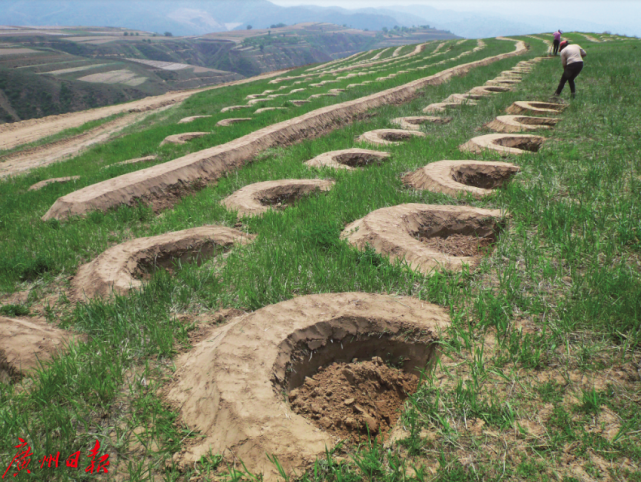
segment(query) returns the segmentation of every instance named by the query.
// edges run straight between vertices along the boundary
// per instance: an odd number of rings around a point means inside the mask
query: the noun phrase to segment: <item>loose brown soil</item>
[[[493,240],[489,238],[478,237],[467,235],[454,234],[447,237],[420,237],[419,240],[427,246],[450,256],[459,257],[472,257],[485,254],[490,251],[489,247],[493,244]]]
[[[418,386],[419,379],[417,375],[405,373],[397,369],[388,367],[380,357],[374,357],[371,361],[348,363],[333,363],[305,381],[301,387],[290,392],[289,399],[293,411],[311,420],[314,425],[342,438],[351,438],[359,441],[380,435],[384,437],[399,418],[401,406],[409,394],[414,393]]]
[[[496,151],[501,155],[518,155],[530,152],[537,152],[545,141],[545,137],[523,134],[489,134],[482,136],[476,137],[458,147],[463,152],[470,152],[478,154],[486,150]]]
[[[6,383],[19,380],[27,371],[37,368],[40,363],[45,363],[59,350],[64,350],[66,344],[73,340],[74,334],[60,329],[43,320],[33,319],[28,320],[0,317],[0,383]]]

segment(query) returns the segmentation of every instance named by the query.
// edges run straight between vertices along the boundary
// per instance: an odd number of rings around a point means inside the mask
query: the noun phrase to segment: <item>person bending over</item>
[[[567,40],[560,43],[561,59],[564,70],[560,83],[554,95],[559,96],[563,90],[567,81],[569,83],[572,97],[575,97],[575,79],[583,69],[583,58],[588,54],[577,44],[570,45]]]
[[[560,43],[561,41],[561,35],[562,33],[560,29],[553,34],[554,38],[553,43],[553,55],[558,55]]]

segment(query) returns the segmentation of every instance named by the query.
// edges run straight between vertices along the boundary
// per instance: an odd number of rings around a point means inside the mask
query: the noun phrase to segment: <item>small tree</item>
[[[137,31],[135,35],[138,36],[140,35]]]
[[[163,34],[167,37],[173,37],[173,34],[170,32],[168,31]]]
[[[388,28],[387,27],[383,27],[382,30],[385,34],[386,33],[388,32]]]
[[[124,36],[128,36],[129,35],[128,32],[124,32]]]
[[[252,25],[247,25],[246,29],[249,30],[251,30],[253,28]]]

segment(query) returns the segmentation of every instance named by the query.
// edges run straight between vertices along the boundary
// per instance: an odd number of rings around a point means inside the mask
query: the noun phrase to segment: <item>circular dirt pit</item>
[[[167,144],[172,144],[181,145],[185,144],[190,141],[204,136],[210,134],[209,132],[193,132],[189,133],[185,133],[167,136],[161,143],[160,146],[163,146]]]
[[[230,119],[225,119],[218,121],[216,125],[219,126],[227,126],[252,120],[252,118],[228,118]]]
[[[520,116],[516,115],[508,115],[504,116],[499,116],[493,121],[487,124],[486,127],[497,132],[503,132],[507,133],[547,129],[551,129],[562,119],[556,118]]]
[[[282,107],[267,107],[265,108],[260,108],[255,111],[255,114],[272,111],[279,110],[287,110],[286,108]]]
[[[513,115],[526,114],[541,114],[545,115],[554,114],[560,114],[568,106],[562,104],[543,102],[537,102],[517,101],[507,108],[506,112]]]
[[[84,338],[78,337],[67,331],[62,330],[42,320],[34,319],[29,320],[0,317],[0,383],[6,383],[18,381],[25,374],[29,371],[37,368],[51,358],[58,350],[64,350],[65,346],[75,338],[79,340]]]
[[[426,274],[432,274],[436,269],[461,270],[463,265],[476,266],[487,249],[496,239],[496,234],[502,225],[501,211],[459,206],[452,206],[417,204],[405,204],[374,211],[347,226],[341,236],[354,246],[360,249],[372,248],[381,255],[388,256],[392,261],[403,260],[412,268]]]
[[[469,193],[478,198],[486,196],[493,193],[495,189],[500,187],[520,170],[517,166],[509,163],[474,161],[457,161],[445,160],[432,163],[403,177],[404,184],[415,189],[444,193],[455,197],[460,193]]]
[[[248,244],[256,237],[234,229],[218,226],[204,226],[156,236],[136,239],[115,246],[105,251],[94,260],[80,267],[72,282],[73,295],[75,299],[107,297],[113,293],[124,296],[132,289],[137,289],[141,287],[145,278],[158,268],[172,269],[177,263],[201,262],[231,249],[234,244]]]
[[[157,156],[155,155],[145,156],[147,157],[136,158],[116,163],[106,166],[101,169],[103,169],[112,168],[110,167],[125,165],[142,163],[149,162],[157,160]]]
[[[372,164],[379,164],[390,157],[390,153],[384,152],[357,148],[351,149],[332,151],[324,153],[304,163],[311,168],[329,167],[336,169],[344,169],[351,170],[355,168],[366,166]]]
[[[490,80],[485,83],[485,86],[494,86],[511,85],[515,85],[521,83],[521,80],[512,79],[508,78],[498,78],[496,79]]]
[[[452,118],[450,117],[424,116],[411,116],[407,117],[404,117],[392,119],[390,122],[399,126],[405,130],[410,130],[419,131],[422,124],[430,123],[437,124],[445,124],[451,122]]]
[[[449,326],[447,310],[413,298],[361,293],[340,293],[297,297],[233,319],[178,359],[175,379],[165,391],[165,399],[180,412],[182,421],[204,435],[176,457],[181,465],[191,465],[209,452],[221,454],[227,459],[243,460],[250,472],[263,472],[265,481],[276,480],[279,475],[265,454],[275,454],[287,473],[303,471],[339,441],[334,435],[348,433],[356,438],[361,437],[364,425],[380,420],[378,430],[382,431],[394,421],[386,418],[391,403],[377,411],[355,397],[351,403],[346,392],[330,394],[331,384],[340,380],[328,380],[327,373],[335,373],[339,368],[347,383],[354,374],[353,386],[379,390],[380,400],[401,399],[414,388],[412,375],[436,361],[438,333]],[[306,402],[306,390],[312,386],[318,390],[315,403],[325,409],[318,410]],[[309,417],[296,414],[297,399],[301,401],[299,410],[304,413],[309,405]],[[350,365],[354,358],[365,361],[359,369]],[[352,410],[352,420],[334,415]],[[379,360],[401,371],[382,369]],[[374,388],[373,377],[379,386]],[[332,432],[334,426],[341,430]]]
[[[447,97],[444,101],[447,105],[448,103],[459,104],[477,105],[477,103],[472,101],[475,99],[479,99],[483,96],[477,94],[469,93],[464,94],[453,94]]]
[[[237,105],[235,106],[229,106],[222,109],[221,110],[220,112],[223,113],[227,112],[232,111],[243,109],[251,107],[250,105]]]
[[[178,124],[181,124],[190,123],[198,119],[206,118],[210,118],[213,116],[209,115],[203,115],[199,116],[193,116],[184,118],[179,121]]]
[[[511,90],[509,87],[503,86],[478,86],[468,91],[472,94],[485,96],[500,93],[507,92]]]
[[[470,152],[478,154],[486,150],[496,151],[503,156],[512,155],[518,155],[530,152],[534,153],[538,151],[543,143],[546,139],[543,137],[524,134],[490,134],[482,136],[476,137],[459,147],[462,152]]]
[[[367,132],[356,138],[356,141],[378,145],[398,145],[400,142],[409,140],[413,137],[425,137],[424,133],[399,129],[379,129]]]
[[[66,183],[78,180],[81,176],[72,176],[68,177],[54,178],[50,179],[41,181],[29,187],[28,191],[36,191],[42,189],[47,186],[51,184],[58,183]]]
[[[289,102],[295,106],[301,106],[305,104],[312,102],[308,100],[292,100]]]
[[[440,113],[445,112],[447,108],[458,107],[464,104],[457,102],[441,102],[439,103],[434,103],[429,105],[422,110],[423,113]],[[475,105],[478,103],[471,101],[463,103],[466,105]]]
[[[223,200],[221,204],[243,216],[253,216],[262,214],[271,209],[284,208],[305,196],[318,192],[328,191],[335,185],[333,181],[318,179],[293,179],[289,180],[268,181],[252,184],[244,187]]]

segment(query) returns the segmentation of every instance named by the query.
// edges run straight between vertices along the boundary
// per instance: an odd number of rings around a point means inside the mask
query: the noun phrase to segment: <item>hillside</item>
[[[451,34],[428,28],[398,30],[387,33],[364,31],[327,24],[301,24],[290,27],[245,30],[194,37],[157,36],[148,32],[109,28],[13,28],[0,30],[0,122],[8,122],[108,105],[175,90],[190,89],[227,82],[271,71],[292,68],[302,65],[327,61],[372,48],[440,39],[455,38]]]
[[[11,480],[120,480],[312,482],[633,481],[641,479],[641,169],[639,40],[595,33],[563,34],[588,52],[573,97],[568,88],[552,98],[561,72],[560,58],[549,55],[550,32],[521,37],[451,40],[371,50],[328,62],[194,91],[139,100],[119,106],[0,126],[0,396],[0,453]],[[113,122],[125,121],[116,135],[73,151],[73,146]],[[78,455],[83,464],[37,465],[59,454],[62,461]],[[68,155],[53,159],[48,154],[64,145]],[[24,451],[33,455],[31,465],[22,464]]]

